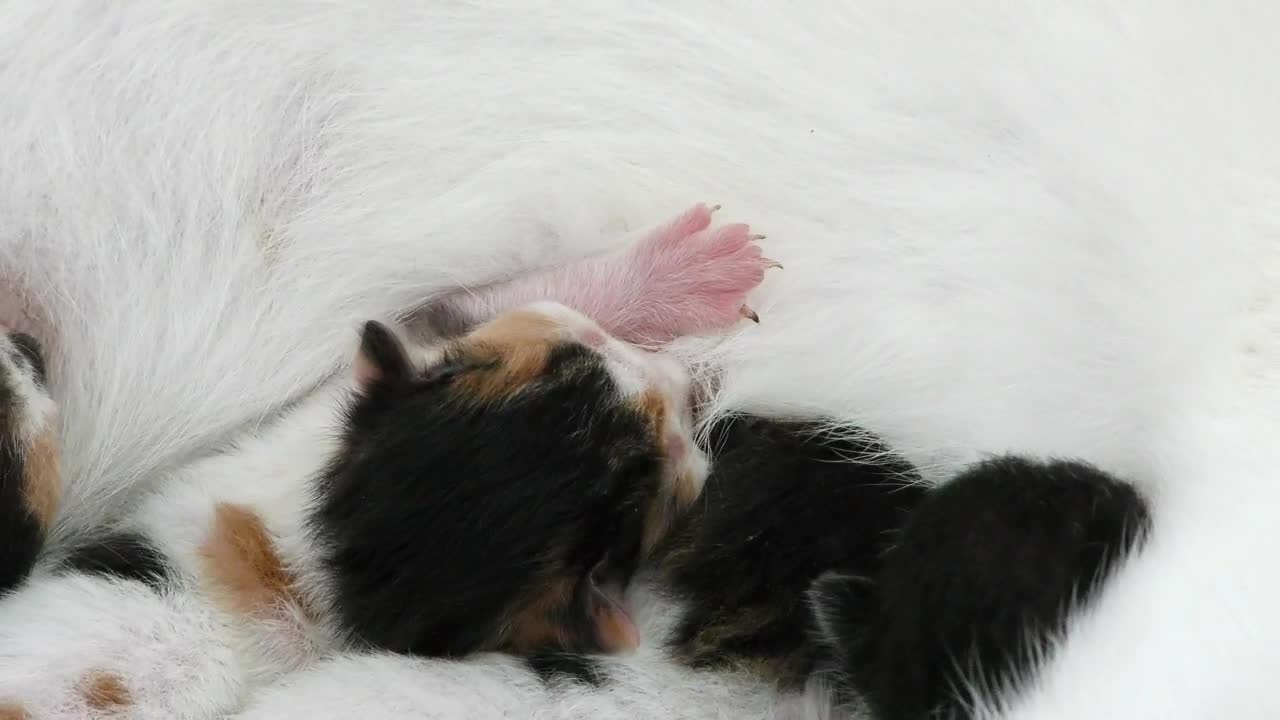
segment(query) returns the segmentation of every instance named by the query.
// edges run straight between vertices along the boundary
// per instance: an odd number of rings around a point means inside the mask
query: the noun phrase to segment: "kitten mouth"
[[[639,645],[641,640],[639,631],[631,616],[630,610],[625,598],[625,589],[620,582],[613,581],[599,582],[593,578],[589,580],[591,609],[596,643],[603,652],[612,654],[634,651]]]

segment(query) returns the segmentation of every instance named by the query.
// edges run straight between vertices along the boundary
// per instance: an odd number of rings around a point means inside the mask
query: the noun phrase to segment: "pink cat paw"
[[[767,269],[782,265],[763,256],[758,242],[765,236],[751,233],[748,225],[739,223],[711,227],[712,215],[719,208],[699,204],[642,238],[628,255],[629,269],[640,285],[636,290],[639,302],[630,333],[659,344],[681,336],[723,331],[746,317],[759,323],[758,317],[746,303],[747,295],[762,282]]]

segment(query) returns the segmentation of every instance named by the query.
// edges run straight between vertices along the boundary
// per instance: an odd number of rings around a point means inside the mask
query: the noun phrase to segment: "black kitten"
[[[671,642],[676,657],[694,666],[746,666],[789,688],[800,685],[813,669],[817,650],[813,637],[815,628],[805,592],[819,576],[832,570],[862,578],[879,572],[880,555],[893,540],[894,531],[926,492],[913,468],[876,439],[833,439],[820,422],[784,422],[749,416],[726,418],[711,429],[708,446],[713,463],[703,494],[653,556],[662,588],[683,606],[684,613]]]
[[[868,704],[878,720],[908,720],[969,717],[967,688],[1013,690],[1032,659],[1024,654],[1062,628],[1067,613],[1077,604],[1090,602],[1113,567],[1144,540],[1151,524],[1145,501],[1132,486],[1084,463],[1063,461],[1040,463],[1014,456],[981,463],[928,493],[903,526],[878,571],[870,579],[833,573],[816,582],[811,594],[829,655],[827,663],[839,686]]]

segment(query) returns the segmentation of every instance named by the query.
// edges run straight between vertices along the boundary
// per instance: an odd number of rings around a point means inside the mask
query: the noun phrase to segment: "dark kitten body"
[[[867,705],[877,720],[966,717],[969,687],[1012,689],[1029,661],[1024,652],[1060,629],[1069,610],[1094,598],[1112,568],[1144,539],[1151,523],[1144,498],[1130,485],[1085,463],[1004,457],[977,464],[940,486],[925,488],[910,467],[872,437],[861,441],[827,439],[821,422],[789,422],[739,416],[717,424],[710,434],[711,470],[703,495],[653,556],[662,589],[681,604],[683,615],[669,644],[676,658],[695,667],[743,667],[791,689],[817,675],[834,687],[838,704]]]
[[[1061,630],[1069,610],[1094,599],[1113,568],[1144,541],[1151,523],[1145,499],[1130,485],[1084,463],[1068,461],[1041,462],[1005,456],[979,464],[933,490],[911,514],[872,580],[831,574],[818,581],[811,593],[828,653],[827,668],[845,691],[868,703],[879,720],[970,717],[967,688],[1015,690],[1035,660],[1025,654]]]
[[[713,462],[701,500],[684,516],[653,558],[663,590],[682,604],[684,613],[670,644],[677,658],[698,667],[747,666],[790,688],[801,684],[813,668],[816,654],[813,623],[805,592],[820,575],[831,570],[858,576],[870,576],[879,570],[880,555],[893,539],[893,533],[925,492],[914,470],[876,439],[833,439],[819,422],[784,422],[749,416],[724,418],[711,429],[707,446]]]

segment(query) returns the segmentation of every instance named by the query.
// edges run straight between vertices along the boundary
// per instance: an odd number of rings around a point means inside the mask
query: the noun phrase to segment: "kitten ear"
[[[403,344],[399,338],[390,328],[376,321],[369,321],[363,327],[360,344],[354,363],[354,373],[356,382],[361,391],[368,392],[374,385],[404,381],[410,378],[412,367]]]

